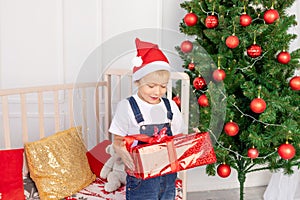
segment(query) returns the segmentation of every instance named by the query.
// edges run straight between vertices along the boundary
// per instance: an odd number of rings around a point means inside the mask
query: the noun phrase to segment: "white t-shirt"
[[[142,100],[135,94],[133,96],[137,103],[144,119],[145,120],[138,125],[131,107],[129,101],[126,99],[121,100],[118,104],[111,124],[109,130],[110,133],[122,136],[137,134],[139,134],[140,127],[141,125],[158,124],[168,123],[170,121],[167,117],[167,110],[165,105],[162,99],[159,104],[150,104]],[[182,115],[174,101],[170,100],[171,109],[173,114],[173,118],[171,122],[171,128],[173,135],[179,134],[184,132],[186,128],[183,121]]]

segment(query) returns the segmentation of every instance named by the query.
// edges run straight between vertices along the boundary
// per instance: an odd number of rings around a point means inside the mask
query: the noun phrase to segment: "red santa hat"
[[[136,43],[137,55],[132,61],[134,66],[133,69],[133,81],[139,80],[140,79],[146,75],[152,72],[160,70],[164,70],[171,71],[171,68],[168,60],[161,50],[158,47],[158,45],[147,42],[141,41],[140,39],[136,38],[135,43]]]

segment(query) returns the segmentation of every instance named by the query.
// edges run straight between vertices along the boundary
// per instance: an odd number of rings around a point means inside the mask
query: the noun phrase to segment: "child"
[[[166,57],[157,45],[136,39],[137,57],[136,64],[133,70],[133,80],[138,88],[137,94],[130,97],[119,102],[109,130],[110,133],[114,134],[114,147],[116,151],[122,159],[124,163],[129,169],[134,170],[134,165],[132,159],[126,149],[123,139],[124,136],[138,133],[145,134],[152,136],[154,132],[154,126],[160,130],[166,126],[168,135],[175,135],[184,131],[184,126],[181,114],[177,106],[174,101],[170,101],[163,97],[167,90],[167,85],[169,80],[171,68]],[[175,200],[175,180],[178,174],[174,173],[144,180],[127,175],[126,182],[126,200]]]

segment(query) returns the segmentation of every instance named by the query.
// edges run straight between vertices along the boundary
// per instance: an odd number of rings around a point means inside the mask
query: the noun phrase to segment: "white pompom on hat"
[[[141,41],[140,39],[136,38],[135,43],[136,43],[137,55],[132,61],[133,65],[134,65],[133,70],[133,81],[139,80],[140,79],[146,75],[152,72],[160,70],[164,70],[171,71],[171,68],[168,60],[161,50],[158,47],[158,45],[147,42]]]

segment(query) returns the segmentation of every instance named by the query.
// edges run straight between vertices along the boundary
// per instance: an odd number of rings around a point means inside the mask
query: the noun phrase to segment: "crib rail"
[[[92,90],[94,99],[93,100],[94,116],[93,120],[100,121],[100,101],[104,99],[103,95],[104,93],[103,88],[107,88],[107,82],[89,82],[91,83],[67,84],[34,87],[11,89],[4,89],[0,90],[0,97],[2,109],[2,125],[0,122],[2,129],[3,143],[4,147],[0,146],[0,148],[7,149],[12,148],[12,144],[11,137],[15,137],[18,133],[12,133],[11,128],[15,125],[11,123],[12,114],[13,112],[18,113],[21,119],[21,125],[20,135],[22,135],[22,144],[28,142],[29,134],[28,127],[29,129],[28,118],[30,117],[28,113],[28,108],[31,101],[34,101],[37,106],[36,114],[38,117],[39,135],[38,139],[42,138],[46,136],[45,119],[49,113],[45,114],[45,104],[50,101],[50,103],[54,109],[52,112],[54,120],[54,128],[55,132],[61,131],[61,122],[67,119],[68,121],[67,126],[71,127],[75,126],[74,112],[78,113],[78,109],[80,112],[83,130],[83,136],[86,143],[87,143],[87,133],[89,128],[87,119],[88,119],[87,109],[88,103],[86,95],[87,90]],[[97,137],[97,142],[101,141],[105,135],[101,136],[99,127],[96,126],[95,130]],[[76,97],[75,93],[81,93],[80,103],[73,105]],[[14,110],[15,105],[11,106],[11,103],[17,101],[19,105],[18,111]],[[45,94],[51,93],[51,98],[45,96]],[[63,114],[61,110],[63,106],[65,108]],[[80,108],[75,106],[80,105]]]

